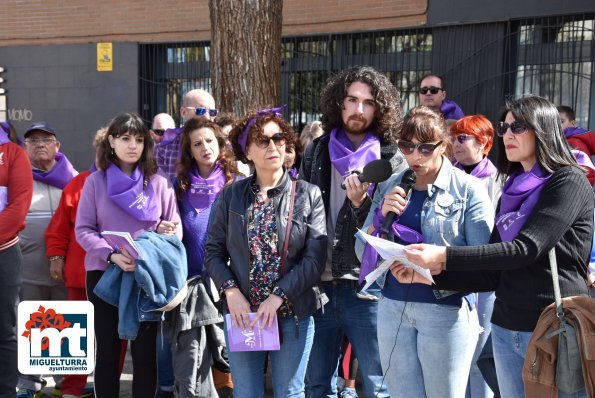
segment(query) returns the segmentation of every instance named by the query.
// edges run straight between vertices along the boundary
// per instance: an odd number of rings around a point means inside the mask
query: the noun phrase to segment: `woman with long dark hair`
[[[588,294],[587,275],[593,232],[593,192],[584,172],[579,166],[565,140],[557,109],[549,100],[534,95],[508,102],[497,126],[498,171],[509,177],[502,190],[490,243],[482,246],[449,247],[420,244],[410,246],[406,256],[412,261],[441,275],[434,276],[438,288],[447,289],[481,291],[496,291],[496,298],[492,319],[492,339],[500,392],[503,397],[524,397],[524,391],[521,373],[528,343],[542,310],[555,301],[548,252],[555,248],[562,297]],[[407,269],[400,269],[396,271],[400,281],[417,280]],[[584,391],[571,396],[585,396]]]

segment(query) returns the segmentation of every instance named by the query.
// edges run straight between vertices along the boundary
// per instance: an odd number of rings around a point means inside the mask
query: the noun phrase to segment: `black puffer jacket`
[[[325,266],[327,241],[325,212],[319,188],[303,181],[297,181],[294,210],[284,276],[277,283],[292,304],[295,315],[299,318],[310,315],[327,302],[318,285]],[[223,190],[213,205],[210,217],[205,257],[205,267],[218,288],[231,278],[236,281],[245,297],[249,298],[249,274],[250,270],[249,257],[248,223],[255,199],[251,186],[255,177],[253,176],[232,184]],[[274,200],[278,233],[278,249],[280,253],[284,246],[287,221],[289,213],[289,200],[291,189],[291,180],[286,172],[282,184],[268,191],[268,196]]]

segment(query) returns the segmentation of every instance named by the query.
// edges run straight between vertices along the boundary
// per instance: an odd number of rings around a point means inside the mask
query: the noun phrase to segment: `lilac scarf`
[[[583,134],[587,132],[588,132],[588,130],[578,127],[571,127],[564,129],[564,134],[567,139],[574,136]]]
[[[370,244],[366,244],[363,252],[359,276],[359,283],[361,284],[369,273],[373,271],[377,263],[378,255],[375,249]],[[416,231],[404,225],[398,223],[398,217],[391,226],[391,231],[393,235],[401,240],[410,244],[423,242],[423,235]],[[379,207],[375,209],[373,220],[373,224],[374,230],[371,235],[378,237],[381,235],[381,229],[384,222],[384,218],[382,215],[381,209],[383,201],[382,201]]]
[[[77,175],[78,173],[64,154],[57,152],[55,159],[56,162],[53,168],[47,171],[44,171],[33,169],[33,176],[34,180],[39,181],[60,189],[63,189],[71,179]]]
[[[226,183],[226,177],[223,169],[218,163],[214,168],[207,179],[201,177],[196,166],[193,171],[189,174],[190,182],[190,187],[187,193],[189,202],[194,209],[199,213],[210,206],[214,202],[222,188]]]
[[[453,101],[448,99],[444,99],[440,108],[440,112],[442,113],[445,120],[452,119],[458,120],[464,117],[464,114],[460,107]]]
[[[590,169],[595,171],[595,166],[592,161],[590,157],[585,153],[584,152],[579,150],[573,149],[571,152],[579,165]]]
[[[515,238],[531,213],[538,200],[542,191],[551,175],[543,172],[537,162],[530,172],[517,173],[513,173],[506,182],[502,190],[500,211],[496,216],[496,226],[503,242],[510,242]]]
[[[108,166],[106,171],[107,187],[107,194],[112,201],[129,215],[139,221],[157,221],[159,217],[154,191],[150,182],[144,190],[144,178],[143,174],[137,167],[129,177],[113,163]]]
[[[471,175],[480,179],[486,178],[496,174],[497,170],[493,163],[485,156],[475,167],[470,174]],[[454,166],[464,171],[463,165],[458,162],[454,162]]]
[[[289,170],[288,171],[289,176],[294,180],[296,180],[298,179],[298,175],[299,173],[298,169],[294,166]]]
[[[1,122],[0,125],[0,145],[10,142],[9,133],[10,135],[10,127],[7,122]]]
[[[183,130],[182,128],[175,128],[173,129],[169,129],[165,130],[162,140],[159,142],[158,146],[163,146],[168,144],[175,140],[178,136],[180,136]]]

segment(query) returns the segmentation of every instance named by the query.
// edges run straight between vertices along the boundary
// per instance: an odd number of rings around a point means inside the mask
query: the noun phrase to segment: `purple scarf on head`
[[[475,167],[470,174],[471,175],[477,178],[482,179],[489,177],[496,174],[497,170],[493,163],[485,156]],[[454,166],[464,171],[463,165],[458,162],[454,162]]]
[[[63,189],[71,179],[79,173],[74,168],[65,155],[57,151],[55,159],[56,162],[53,168],[47,171],[44,171],[33,169],[33,176],[34,180],[39,181],[60,189]]]
[[[155,146],[163,146],[168,144],[175,140],[178,136],[180,136],[183,130],[182,128],[176,128],[172,129],[169,129],[165,130],[162,140]]]
[[[574,136],[583,134],[587,132],[588,132],[588,130],[578,127],[571,127],[564,129],[564,134],[567,139]]]
[[[10,127],[7,122],[1,122],[0,125],[0,145],[10,142],[9,133],[10,135]]]
[[[500,211],[496,216],[496,226],[503,242],[510,242],[515,238],[526,221],[540,197],[541,192],[552,175],[544,173],[537,162],[529,172],[518,173],[513,173],[506,182],[502,190],[500,207]]]
[[[194,209],[199,213],[210,206],[214,202],[222,188],[226,183],[226,177],[223,168],[217,163],[207,179],[201,177],[196,166],[196,165],[191,173],[189,173],[190,183],[190,187],[187,193],[189,202]]]
[[[464,114],[460,107],[453,101],[448,99],[444,99],[440,108],[440,112],[442,113],[445,120],[452,119],[458,120],[464,117]]]
[[[123,172],[115,164],[111,163],[106,170],[107,188],[107,194],[112,201],[129,215],[139,221],[157,221],[159,217],[154,191],[152,186],[149,182],[146,189],[144,189],[144,178],[143,174],[137,166],[129,177]]]
[[[398,217],[391,226],[391,231],[393,235],[401,240],[410,244],[417,243],[422,243],[424,240],[422,234],[404,225],[398,223]],[[368,243],[365,246],[360,267],[359,282],[361,284],[369,273],[373,271],[377,263],[378,255],[375,249]],[[375,209],[373,220],[373,224],[374,230],[371,235],[377,237],[381,236],[381,230],[384,220],[381,210],[384,199],[378,208]]]

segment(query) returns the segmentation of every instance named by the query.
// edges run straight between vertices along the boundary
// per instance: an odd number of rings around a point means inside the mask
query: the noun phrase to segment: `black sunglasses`
[[[436,94],[440,91],[444,91],[444,89],[440,87],[432,86],[429,87],[425,86],[420,88],[420,93],[425,95],[428,91],[432,94]]]
[[[158,136],[163,136],[165,132],[165,129],[150,129]]]
[[[435,150],[439,146],[443,143],[443,139],[434,144],[428,143],[415,144],[404,140],[399,140],[397,144],[399,148],[403,154],[408,155],[413,154],[416,148],[422,156],[430,156]]]
[[[218,109],[210,109],[203,107],[186,107],[187,109],[191,109],[198,116],[203,116],[208,112],[211,117],[216,117],[218,113]]]
[[[502,121],[498,123],[496,128],[496,132],[499,137],[504,137],[509,128],[513,134],[518,135],[522,134],[528,131],[528,127],[521,122],[515,121],[509,124]]]
[[[456,142],[460,142],[458,143],[463,144],[468,140],[471,140],[475,138],[473,135],[463,134],[458,134],[460,135],[452,136],[451,135],[450,139],[453,144]]]
[[[264,135],[259,133],[254,139],[254,143],[260,148],[264,149],[269,146],[271,140],[273,141],[276,147],[282,147],[286,142],[287,138],[287,134],[283,132],[279,132],[270,136]]]

